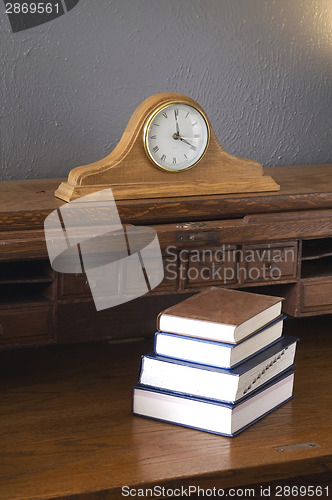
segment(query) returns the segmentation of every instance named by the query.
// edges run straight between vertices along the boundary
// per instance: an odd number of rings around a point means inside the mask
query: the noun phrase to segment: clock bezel
[[[152,164],[161,170],[172,173],[176,173],[178,174],[190,170],[200,162],[204,156],[209,146],[211,133],[210,132],[210,127],[208,119],[206,115],[203,110],[199,107],[185,100],[171,100],[173,101],[168,101],[158,106],[151,114],[147,119],[143,129],[143,143],[145,152],[148,158]],[[207,138],[204,150],[200,157],[191,165],[187,167],[180,170],[175,170],[164,166],[157,162],[151,153],[148,143],[148,133],[151,123],[158,114],[164,109],[175,104],[184,104],[192,108],[201,115],[205,123],[207,131]]]

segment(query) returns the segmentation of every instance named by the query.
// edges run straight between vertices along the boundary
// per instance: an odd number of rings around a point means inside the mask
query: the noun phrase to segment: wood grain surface
[[[307,209],[332,208],[332,163],[322,165],[307,165],[268,167],[264,167],[264,174],[272,176],[280,186],[280,191],[272,192],[202,196],[178,197],[132,200],[117,200],[117,206],[122,223],[147,224],[208,220],[242,217],[248,214]],[[51,211],[65,203],[54,196],[54,191],[62,179],[29,180],[5,181],[0,183],[0,230],[35,229],[42,229],[45,218]]]
[[[0,425],[1,433],[0,460],[0,499],[5,500],[25,500],[55,498],[95,499],[121,499],[121,486],[137,488],[159,485],[172,488],[193,484],[208,488],[223,488],[262,483],[308,475],[332,475],[331,359],[332,353],[331,333],[332,317],[322,317],[303,320],[286,320],[285,326],[286,333],[300,336],[296,358],[294,399],[233,439],[133,416],[131,412],[131,399],[132,387],[137,381],[139,357],[152,348],[152,340],[121,344],[108,344],[102,343],[2,352],[0,357],[1,387]],[[297,446],[310,441],[314,446]]]

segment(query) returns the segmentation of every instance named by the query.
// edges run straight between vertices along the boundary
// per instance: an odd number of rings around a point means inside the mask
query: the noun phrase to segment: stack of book
[[[138,382],[133,391],[133,414],[223,435],[233,436],[291,399],[293,394],[294,362],[297,338],[282,335],[284,317],[281,313],[282,298],[216,287],[212,287],[173,306],[159,314],[153,352],[142,356]]]

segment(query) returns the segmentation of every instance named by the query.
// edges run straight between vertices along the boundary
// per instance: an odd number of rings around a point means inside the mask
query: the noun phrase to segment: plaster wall
[[[0,179],[42,178],[66,176],[71,168],[97,160],[107,155],[117,144],[129,118],[138,104],[151,94],[164,91],[179,92],[190,96],[199,102],[211,119],[214,130],[222,146],[230,153],[272,165],[331,162],[332,72],[332,1],[327,0],[101,0],[96,1],[80,0],[76,7],[64,15],[48,23],[12,34],[3,1],[0,5],[0,91]]]

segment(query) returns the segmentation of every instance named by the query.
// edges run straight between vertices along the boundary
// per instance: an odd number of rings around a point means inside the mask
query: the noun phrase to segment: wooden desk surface
[[[122,223],[159,224],[166,222],[213,220],[227,218],[241,217],[250,213],[262,213],[278,211],[296,210],[332,207],[332,163],[321,165],[307,165],[266,167],[264,171],[266,175],[271,175],[280,186],[280,191],[272,192],[182,197],[174,198],[131,200],[118,201],[117,205]],[[0,181],[0,231],[38,229],[43,229],[44,219],[51,211],[65,203],[54,196],[54,192],[63,179],[40,179],[34,180]]]
[[[22,500],[70,497],[82,499],[121,498],[121,487],[127,485],[135,488],[159,485],[173,488],[192,484],[207,488],[224,488],[304,475],[332,471],[332,414],[331,369],[332,349],[331,335],[332,317],[323,317],[312,319],[286,321],[285,332],[301,336],[296,356],[297,370],[295,377],[294,399],[236,437],[228,438],[136,417],[131,414],[131,390],[137,379],[139,356],[151,349],[152,340],[125,344],[87,344],[4,352],[0,356],[1,387],[0,420],[0,498],[4,500]],[[292,447],[281,452],[275,448],[309,442],[317,443],[312,447]]]

